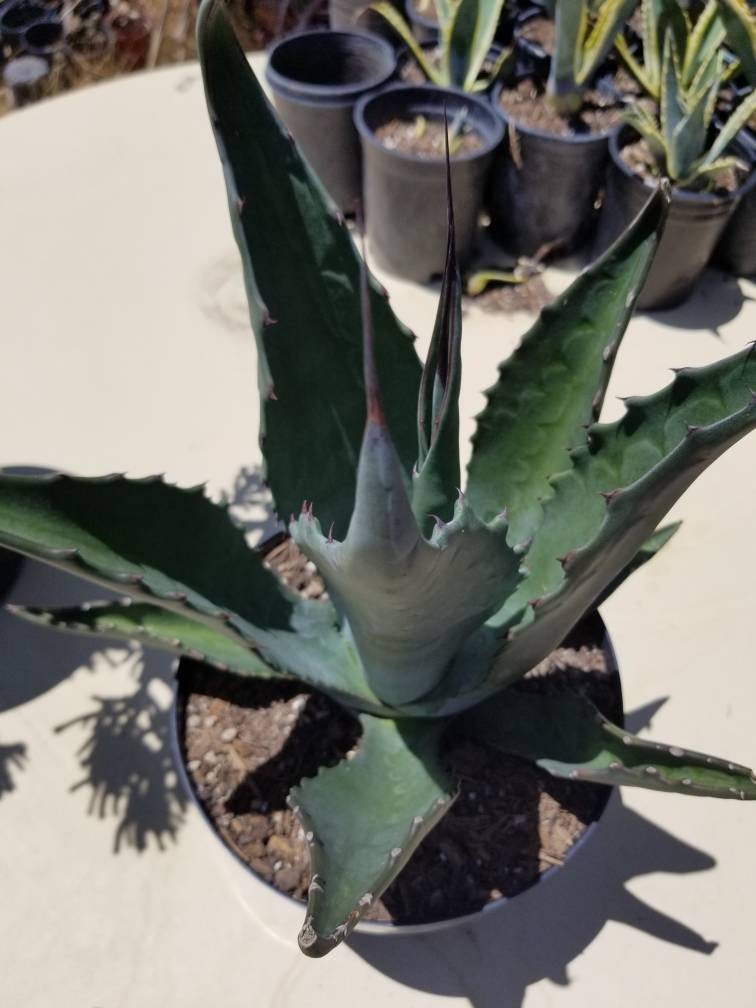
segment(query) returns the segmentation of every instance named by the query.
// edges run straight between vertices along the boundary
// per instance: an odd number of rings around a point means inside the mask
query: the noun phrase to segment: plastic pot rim
[[[598,133],[583,133],[558,134],[535,128],[513,118],[509,118],[501,107],[499,99],[506,83],[505,81],[498,81],[494,85],[489,95],[490,101],[496,114],[501,117],[506,126],[512,125],[520,132],[540,139],[549,140],[566,144],[583,145],[594,143],[605,143],[613,138],[622,128],[622,122],[608,130]]]
[[[537,885],[541,885],[568,866],[595,834],[610,804],[617,802],[617,787],[607,786],[605,797],[596,817],[584,830],[568,850],[561,865],[553,865],[540,874],[536,882],[514,896],[504,896],[491,901],[472,913],[421,924],[399,924],[389,921],[360,920],[354,928],[354,933],[376,938],[427,935],[443,930],[469,925],[502,910]],[[204,808],[189,777],[184,757],[182,734],[183,723],[179,671],[181,659],[174,661],[173,703],[170,721],[170,747],[179,780],[192,805],[197,809],[219,847],[237,863],[253,881],[279,897],[291,907],[303,913],[307,904],[285,893],[256,873],[251,867],[219,834],[212,818]],[[624,724],[624,706],[621,676],[613,643],[605,623],[596,609],[589,618],[596,618],[602,631],[601,648],[617,682],[619,695],[618,699],[623,711],[622,723]]]
[[[756,182],[756,174],[753,163],[751,169],[751,174],[744,184],[735,191],[724,196],[684,189],[674,185],[670,186],[670,199],[672,204],[703,207],[720,208],[737,201],[753,177]],[[622,124],[618,130],[610,137],[609,147],[612,164],[622,172],[624,176],[647,189],[650,195],[657,187],[658,182],[644,177],[633,171],[620,155],[621,150],[628,135],[633,132],[632,127]]]
[[[300,31],[291,33],[273,43],[267,51],[266,80],[273,89],[292,101],[326,103],[330,101],[342,104],[348,104],[368,90],[374,90],[390,79],[396,70],[396,58],[393,47],[387,40],[372,32],[351,32],[340,29],[323,28]],[[304,39],[314,39],[333,38],[337,36],[353,40],[358,47],[373,46],[377,55],[385,58],[387,69],[357,82],[349,84],[313,84],[287,76],[274,68],[273,61],[276,54],[292,42]]]
[[[474,106],[486,117],[490,116],[494,136],[489,139],[479,131],[484,144],[475,151],[452,155],[451,162],[471,162],[484,157],[496,150],[504,138],[504,129],[484,99],[458,88],[438,86],[430,83],[422,84],[397,83],[388,86],[376,92],[362,96],[355,105],[353,116],[355,125],[362,140],[378,150],[400,161],[410,164],[444,164],[444,158],[425,158],[408,152],[390,149],[380,142],[366,120],[366,109],[370,103],[382,100],[385,95],[402,92],[408,95],[415,93],[420,100],[423,94],[451,96],[458,104],[463,101]]]

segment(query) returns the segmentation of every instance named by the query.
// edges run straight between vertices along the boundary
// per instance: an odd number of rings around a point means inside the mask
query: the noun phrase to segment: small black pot
[[[738,192],[739,200],[714,253],[714,260],[719,266],[737,276],[749,276],[756,275],[756,169],[752,169],[751,174]]]
[[[20,108],[44,97],[46,92],[47,80],[50,69],[48,62],[44,58],[31,55],[22,55],[9,60],[3,69],[2,76],[3,83],[12,93],[15,107]]]
[[[31,26],[44,21],[50,16],[50,10],[41,3],[32,2],[32,0],[13,0],[0,9],[0,37],[4,43],[14,48],[22,45],[24,32]]]
[[[29,54],[51,59],[64,43],[64,29],[61,20],[53,15],[48,18],[30,26],[24,32],[22,45],[25,52]]]
[[[542,132],[507,119],[500,106],[499,99],[503,87],[501,83],[494,86],[491,99],[495,111],[506,127],[507,138],[497,155],[490,182],[488,200],[493,232],[514,254],[532,256],[545,246],[553,246],[555,250],[566,252],[578,246],[589,234],[595,222],[595,201],[602,183],[608,158],[609,140],[614,131],[600,134],[576,134],[564,136]]]
[[[642,310],[659,310],[674,307],[687,297],[708,262],[717,243],[724,230],[736,204],[736,193],[724,197],[673,188],[667,222],[653,262],[637,302],[637,307]],[[654,183],[635,174],[620,156],[621,148],[635,135],[625,127],[611,138],[610,145],[611,161],[607,177],[606,192],[598,229],[595,251],[599,253],[608,247],[639,213],[654,189]]]
[[[407,19],[409,22],[414,36],[419,43],[437,43],[440,35],[440,29],[437,19],[429,17],[418,10],[413,1],[414,0],[406,0],[405,7]]]
[[[270,51],[266,77],[272,91],[275,106],[305,156],[338,206],[345,212],[353,212],[361,196],[361,172],[360,143],[352,118],[353,107],[358,98],[388,82],[395,72],[396,61],[393,49],[385,39],[368,34],[327,31],[310,31],[289,36],[276,43]]]
[[[373,11],[365,9],[370,0],[329,0],[328,7],[329,26],[332,30],[341,31],[376,34],[385,38],[393,44],[397,43],[398,37],[385,18]]]
[[[469,124],[482,137],[483,145],[477,152],[453,157],[451,167],[458,258],[462,268],[469,259],[474,245],[485,182],[495,151],[504,136],[502,124],[485,101],[455,89],[444,89],[429,85],[398,85],[360,100],[355,109],[355,122],[362,141],[367,229],[372,252],[378,265],[399,276],[422,282],[443,273],[446,243],[446,167],[443,159],[426,159],[386,148],[374,135],[380,126],[396,118],[413,118],[418,115],[433,120],[442,120],[445,107],[450,122],[462,107],[467,106]]]

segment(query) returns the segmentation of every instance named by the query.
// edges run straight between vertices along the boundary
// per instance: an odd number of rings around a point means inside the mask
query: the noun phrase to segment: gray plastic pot
[[[674,307],[688,296],[711,257],[736,205],[737,195],[719,196],[673,188],[668,218],[652,265],[638,299],[637,306],[640,310],[660,310]],[[597,255],[607,248],[631,222],[646,202],[655,186],[653,182],[636,175],[620,156],[621,148],[635,135],[627,127],[616,134],[610,142],[611,164],[607,175],[606,190],[594,250]]]
[[[443,158],[428,159],[386,148],[377,138],[376,130],[393,119],[412,119],[420,114],[430,120],[442,120],[445,106],[450,122],[462,107],[467,107],[469,123],[483,139],[483,147],[471,154],[460,154],[452,158],[451,171],[458,258],[462,269],[469,260],[474,246],[485,184],[495,151],[503,138],[503,126],[485,101],[458,90],[426,85],[396,85],[359,100],[355,108],[355,121],[362,143],[364,173],[363,186],[368,239],[376,264],[393,274],[424,283],[443,272],[447,225],[446,169]]]
[[[353,212],[361,194],[361,166],[360,143],[353,121],[353,108],[358,98],[389,82],[395,71],[396,61],[393,49],[385,39],[366,33],[331,31],[309,31],[287,36],[270,49],[266,77],[273,94],[274,105],[305,156],[338,206],[346,213]]]
[[[207,834],[229,875],[239,897],[252,915],[267,929],[285,941],[292,942],[301,927],[305,904],[283,893],[255,872],[247,862],[219,834],[213,820],[204,807],[186,768],[185,725],[187,704],[194,663],[182,659],[176,663],[177,671],[170,739],[174,765],[186,795],[210,828]],[[452,928],[463,927],[510,910],[518,896],[494,899],[475,912],[461,916],[444,918],[424,924],[397,924],[390,922],[363,920],[356,925],[355,932],[372,938],[429,935]],[[592,627],[604,653],[607,668],[616,681],[616,711],[610,713],[618,724],[624,725],[624,719],[621,680],[611,639],[598,612],[594,611],[584,618],[583,625]],[[598,810],[597,819],[590,823],[565,855],[563,864],[550,867],[541,874],[536,884],[541,885],[568,867],[594,836],[615,789],[605,787],[603,800]]]
[[[554,250],[565,253],[578,246],[590,235],[596,220],[595,202],[602,184],[609,155],[609,140],[615,131],[598,134],[587,133],[561,136],[537,130],[508,119],[501,108],[499,100],[504,84],[498,83],[490,95],[494,110],[506,128],[506,139],[499,151],[491,175],[488,196],[488,205],[494,234],[513,254],[533,256],[545,246],[553,246]]]

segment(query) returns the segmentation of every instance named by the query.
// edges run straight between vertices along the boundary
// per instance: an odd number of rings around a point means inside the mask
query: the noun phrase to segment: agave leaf
[[[448,231],[445,265],[437,314],[431,341],[423,371],[418,399],[418,460],[412,483],[412,509],[419,527],[430,537],[435,519],[450,520],[461,481],[459,450],[459,398],[462,366],[461,353],[462,319],[461,312],[461,281],[456,256],[454,220],[447,131],[447,157],[446,164]]]
[[[644,64],[640,63],[633,54],[624,36],[618,35],[615,40],[615,49],[628,70],[641,86],[646,93],[658,100],[659,96],[659,80],[658,75],[655,76],[650,66],[648,57],[645,58]]]
[[[674,38],[670,29],[665,33],[660,88],[660,121],[663,135],[670,139],[685,113],[685,108],[682,103],[682,99]]]
[[[514,51],[511,47],[503,50],[494,62],[489,73],[472,84],[470,90],[474,92],[487,91],[500,76],[505,73],[507,67],[512,63],[514,56]]]
[[[690,33],[685,47],[682,71],[682,81],[685,88],[690,86],[700,67],[708,63],[711,58],[720,48],[726,36],[725,26],[720,16],[719,5],[719,0],[709,0],[696,21],[693,29]]]
[[[756,86],[756,18],[747,1],[748,0],[717,0],[720,7],[720,14],[725,26],[728,42],[740,61],[743,73],[751,86]]]
[[[578,77],[578,72],[581,48],[586,28],[586,3],[572,0],[556,0],[554,19],[555,31],[555,49],[551,58],[547,87],[547,94],[555,109],[561,114],[571,114],[578,111],[582,102]]]
[[[291,793],[289,802],[306,831],[313,874],[305,922],[299,937],[300,948],[309,956],[321,957],[341,942],[403,868],[418,845],[448,809],[454,797],[454,788],[439,762],[438,745],[444,726],[441,722],[403,720],[399,722],[362,716],[362,737],[355,755],[334,767],[321,769],[316,777],[305,779]]]
[[[139,641],[145,645],[204,662],[222,670],[261,678],[288,677],[285,673],[276,670],[267,665],[254,650],[240,641],[235,641],[205,625],[180,614],[153,605],[134,603],[127,600],[91,602],[80,606],[52,609],[11,605],[5,606],[11,613],[35,624],[80,635]]]
[[[741,103],[733,113],[720,131],[714,143],[702,159],[702,166],[711,165],[722,157],[726,150],[734,140],[738,133],[756,112],[756,92],[752,92]]]
[[[492,680],[503,685],[516,679],[551,651],[625,566],[686,488],[723,452],[756,426],[756,355],[753,347],[705,367],[681,369],[670,386],[650,396],[626,400],[626,414],[616,423],[595,425],[590,429],[589,445],[574,452],[572,469],[554,478],[554,495],[545,506],[544,519],[524,560],[530,574],[490,625],[509,628],[508,638],[494,664]]]
[[[247,548],[243,533],[231,523],[226,509],[207,500],[201,488],[185,491],[156,479],[130,480],[118,476],[93,479],[66,477],[16,477],[1,475],[0,480],[0,544],[66,570],[146,604],[158,606],[202,624],[236,642],[251,646],[266,664],[292,674],[331,693],[349,697],[356,708],[385,712],[387,708],[370,689],[353,648],[336,628],[336,612],[329,602],[302,600],[287,591],[263,565],[262,555]]]
[[[549,476],[570,467],[569,450],[585,442],[585,425],[598,416],[615,356],[657,246],[668,202],[660,190],[654,195],[631,227],[601,258],[591,265],[553,305],[545,308],[515,353],[499,367],[499,380],[487,393],[487,404],[477,419],[466,494],[475,511],[486,521],[506,508],[510,525],[510,543],[519,543],[531,536],[540,522],[543,500],[550,495]]]
[[[611,723],[587,699],[571,693],[548,696],[510,689],[503,691],[462,716],[457,723],[459,730],[477,741],[484,741],[507,753],[530,760],[556,777],[613,785],[624,785],[697,796],[756,800],[756,780],[751,769],[718,758],[638,737]]]
[[[638,0],[604,0],[599,6],[596,18],[583,43],[577,74],[578,83],[584,86],[589,83],[608,55],[621,28],[636,6]]]
[[[340,532],[345,532],[353,506],[356,470],[365,418],[358,289],[360,260],[341,218],[270,107],[232,31],[220,0],[203,0],[198,19],[198,45],[209,111],[225,173],[233,228],[242,257],[261,374],[263,453],[268,467],[266,473],[280,516],[297,512],[303,499],[314,500],[320,514]],[[405,403],[416,398],[421,368],[407,330],[396,320],[383,293],[372,283],[371,296],[377,334],[378,370],[384,376],[386,413],[407,480],[415,460],[415,430]]]
[[[693,165],[705,150],[707,131],[707,115],[718,90],[718,81],[714,81],[709,92],[702,92],[696,99],[690,110],[677,124],[671,134],[665,132],[668,151],[668,165],[671,178],[677,180],[688,178]]]
[[[448,38],[449,81],[453,85],[471,92],[482,69],[491,47],[499,20],[504,0],[459,0],[451,14]]]
[[[738,170],[747,171],[749,166],[745,161],[734,156],[728,156],[709,163],[704,158],[692,166],[690,175],[687,179],[681,180],[680,184],[692,187],[697,183],[701,183],[707,176],[714,176],[729,170]]]
[[[437,85],[442,86],[449,83],[447,77],[433,65],[413,34],[410,26],[389,0],[380,0],[380,2],[371,4],[369,9],[381,15],[400,37],[412,54],[422,72],[428,80]]]

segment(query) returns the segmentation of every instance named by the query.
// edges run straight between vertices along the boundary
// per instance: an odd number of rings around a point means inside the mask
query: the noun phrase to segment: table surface
[[[756,810],[751,805],[627,790],[612,803],[594,839],[571,866],[482,924],[427,938],[356,938],[323,961],[309,961],[298,953],[288,905],[236,872],[197,813],[184,807],[167,744],[171,662],[164,656],[31,630],[3,613],[0,617],[0,867],[3,879],[0,937],[1,1002],[9,1008],[270,1008],[456,1004],[485,1008],[657,1005],[703,1005],[723,998],[730,1008],[752,1008],[756,995],[752,962],[756,885],[752,862]],[[267,522],[259,488],[254,350],[246,319],[238,260],[228,224],[221,172],[206,119],[198,68],[187,65],[91,88],[8,116],[1,123],[0,217],[5,238],[3,298],[5,370],[0,398],[1,463],[49,466],[84,473],[160,471],[186,485],[207,479],[213,491],[235,491],[255,535]],[[674,508],[685,526],[661,556],[621,589],[603,609],[619,655],[632,722],[667,740],[754,764],[753,571],[756,567],[754,442],[745,440],[714,465]],[[674,312],[633,319],[611,384],[607,416],[620,409],[613,396],[650,391],[668,381],[670,366],[704,363],[742,347],[756,329],[755,287],[711,273],[686,305]],[[487,315],[474,306],[466,312],[462,436],[466,441],[484,389],[531,320],[526,316]],[[83,584],[29,563],[12,596],[17,601],[57,604],[87,598]],[[384,276],[397,312],[427,345],[436,293]]]

